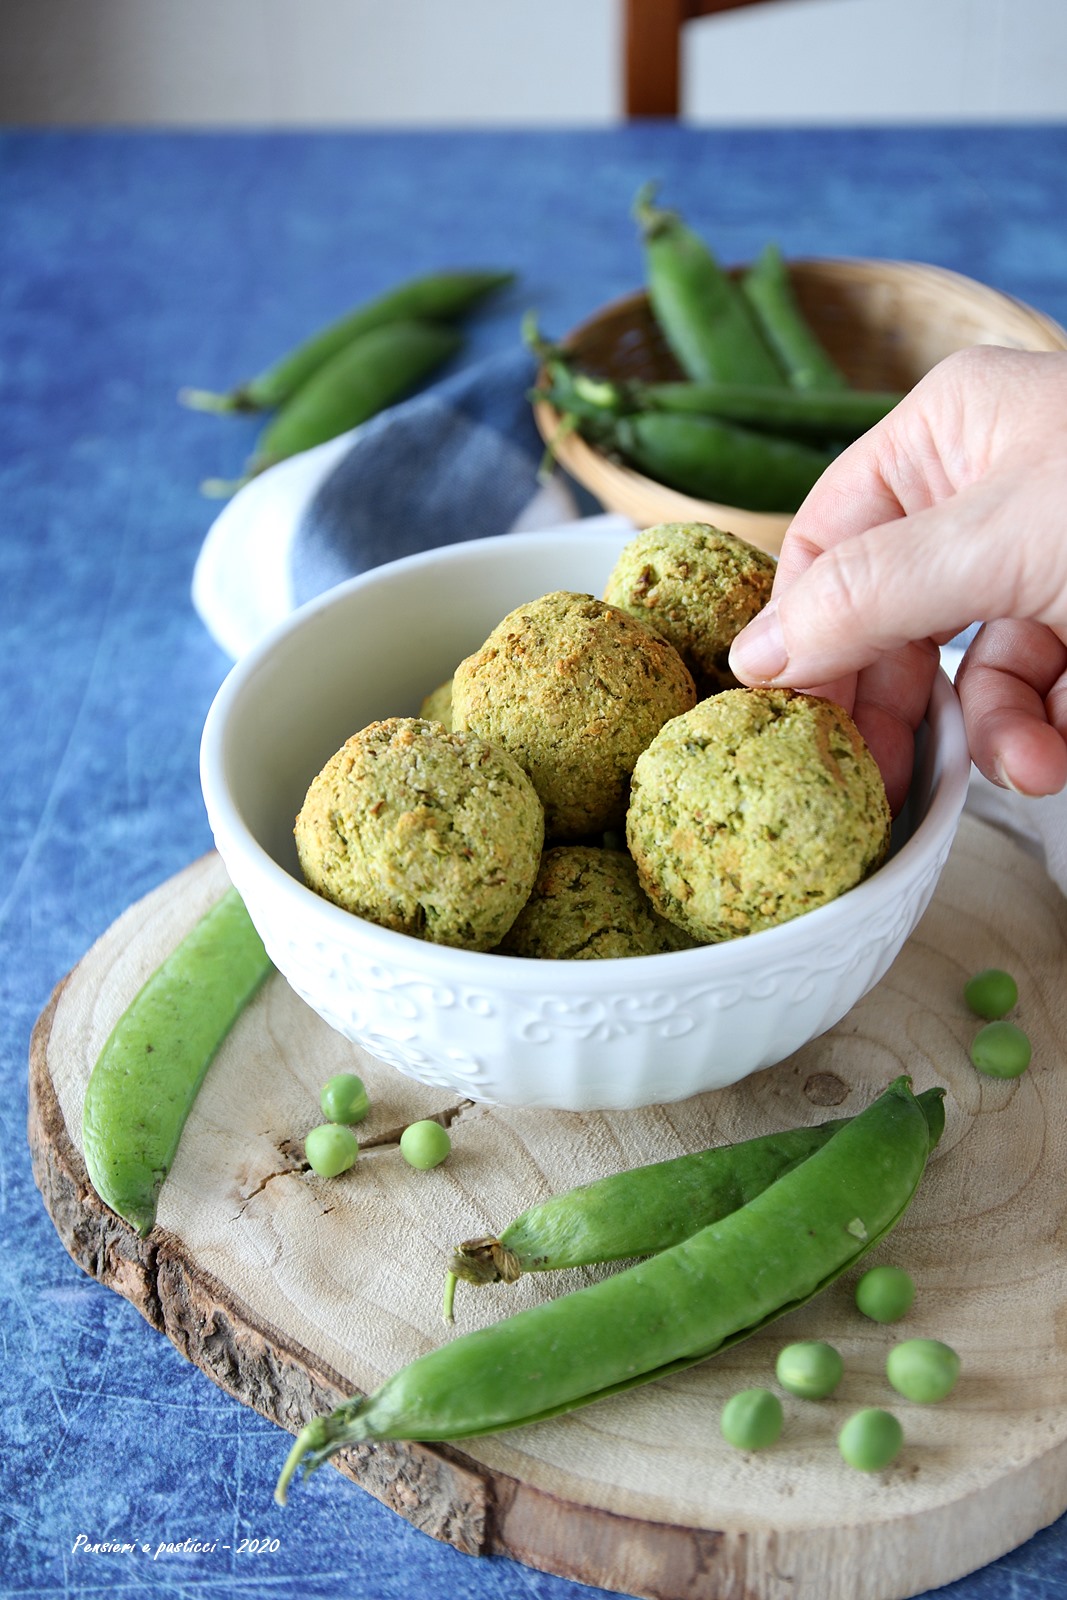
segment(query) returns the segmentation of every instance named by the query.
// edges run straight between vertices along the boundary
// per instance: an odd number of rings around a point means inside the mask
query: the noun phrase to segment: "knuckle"
[[[819,564],[818,608],[820,625],[834,636],[846,631],[851,633],[855,628],[857,617],[864,616],[877,589],[870,554],[863,539],[848,540],[827,554]]]

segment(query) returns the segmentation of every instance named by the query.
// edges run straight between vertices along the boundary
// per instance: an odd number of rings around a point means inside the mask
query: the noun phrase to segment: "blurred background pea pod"
[[[214,497],[229,494],[275,463],[332,439],[370,419],[416,388],[430,373],[451,358],[462,346],[462,334],[447,325],[410,321],[389,323],[363,333],[335,353],[281,406],[261,433],[242,477],[232,482],[208,478],[202,485],[203,492]]]
[[[207,478],[200,487],[210,497],[228,496],[268,467],[353,429],[415,390],[463,347],[463,335],[457,324],[485,298],[513,281],[513,273],[498,271],[444,272],[414,279],[354,309],[278,359],[254,378],[226,392],[184,388],[178,400],[195,410],[237,415],[273,410],[240,477],[235,479]]]
[[[361,304],[319,330],[267,366],[256,376],[223,393],[197,388],[182,388],[178,400],[193,409],[222,413],[271,410],[285,403],[322,367],[358,337],[390,323],[411,321],[454,322],[491,294],[511,284],[515,274],[505,271],[450,271],[413,278]]]

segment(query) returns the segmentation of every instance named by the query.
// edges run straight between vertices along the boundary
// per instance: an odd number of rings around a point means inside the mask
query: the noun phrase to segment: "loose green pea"
[[[855,1296],[856,1305],[864,1315],[879,1323],[890,1323],[901,1319],[910,1308],[915,1296],[915,1285],[910,1275],[901,1268],[890,1266],[875,1266],[865,1272],[857,1282]]]
[[[305,1140],[305,1156],[310,1166],[318,1175],[328,1178],[337,1176],[352,1167],[360,1153],[358,1143],[350,1128],[334,1123],[328,1123],[312,1128]]]
[[[432,1120],[422,1120],[413,1123],[403,1130],[400,1140],[400,1151],[405,1160],[416,1169],[425,1170],[435,1167],[445,1160],[452,1148],[449,1133],[438,1123]]]
[[[737,1392],[724,1406],[720,1421],[721,1432],[727,1442],[741,1450],[759,1450],[774,1444],[781,1434],[784,1418],[781,1402],[771,1391],[760,1386]]]
[[[1021,1075],[1031,1063],[1032,1048],[1028,1036],[1015,1024],[1001,1020],[993,1020],[979,1030],[971,1044],[970,1057],[977,1070],[988,1076],[1004,1079],[1012,1079]]]
[[[1014,978],[1008,973],[1000,969],[988,968],[974,975],[964,986],[964,998],[967,1005],[975,1014],[990,1020],[1000,1019],[1017,1004],[1018,990]]]
[[[322,1087],[320,1094],[320,1104],[323,1116],[330,1122],[349,1125],[362,1121],[368,1114],[370,1103],[366,1089],[361,1079],[356,1074],[342,1073],[331,1077]]]
[[[776,1376],[782,1387],[792,1394],[802,1398],[817,1399],[829,1396],[841,1381],[844,1369],[842,1357],[834,1347],[822,1341],[802,1341],[783,1347],[776,1361]]]
[[[935,1403],[945,1398],[954,1387],[959,1375],[961,1363],[958,1354],[948,1345],[933,1339],[917,1338],[904,1341],[894,1346],[887,1357],[886,1370],[888,1381],[905,1398],[923,1404]]]
[[[881,1408],[864,1408],[853,1414],[842,1427],[838,1435],[838,1448],[845,1462],[860,1471],[877,1472],[889,1465],[898,1454],[904,1439],[902,1426],[894,1415]]]

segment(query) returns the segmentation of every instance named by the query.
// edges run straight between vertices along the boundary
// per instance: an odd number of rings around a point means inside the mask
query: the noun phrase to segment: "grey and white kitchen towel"
[[[528,396],[536,368],[524,350],[491,357],[393,407],[361,427],[280,464],[244,486],[215,519],[202,549],[193,574],[193,603],[212,636],[225,652],[236,659],[295,607],[342,581],[382,563],[430,548],[509,532],[554,527],[576,520],[589,508],[584,496],[557,474],[545,482],[538,476],[545,449],[533,421]],[[599,518],[617,525],[624,536],[633,527],[623,517]]]

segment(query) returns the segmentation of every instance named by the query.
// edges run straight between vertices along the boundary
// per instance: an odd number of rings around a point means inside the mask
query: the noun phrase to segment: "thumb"
[[[882,656],[918,639],[949,638],[976,620],[1007,617],[1045,620],[1063,577],[1034,556],[1032,543],[1021,535],[1010,486],[987,478],[937,505],[856,534],[827,549],[777,593],[769,605],[734,639],[729,666],[741,681],[801,686],[833,681],[863,669]]]

